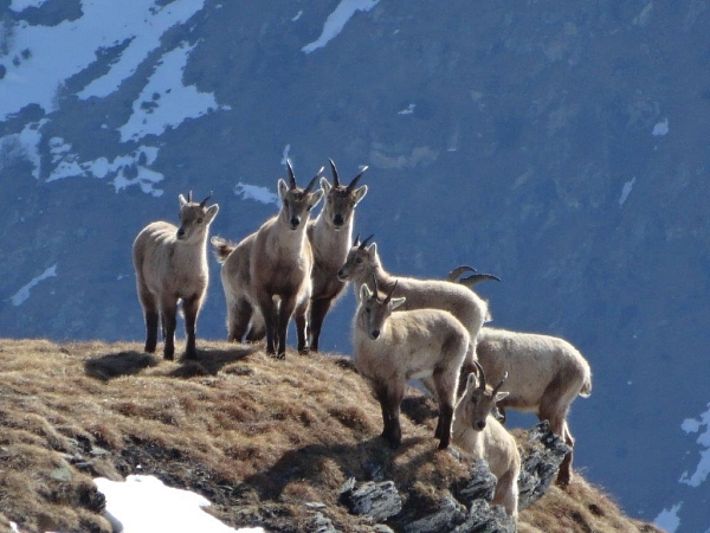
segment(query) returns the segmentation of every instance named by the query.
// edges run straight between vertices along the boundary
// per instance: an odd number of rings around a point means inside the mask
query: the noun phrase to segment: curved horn
[[[372,234],[365,238],[359,245],[359,249],[364,249],[364,248],[374,236],[374,234]]]
[[[188,193],[187,198],[188,203],[191,203],[192,201],[192,191],[191,189]]]
[[[503,376],[501,380],[495,387],[492,392],[492,395],[495,396],[495,395],[501,387],[508,377],[508,372],[506,371]]]
[[[366,164],[361,170],[353,179],[347,187],[347,191],[352,191],[356,186],[358,182],[362,176],[368,169],[369,168]]]
[[[478,271],[473,267],[466,265],[460,265],[450,271],[447,276],[447,281],[456,282],[461,275],[465,272],[470,272],[477,273]]]
[[[396,289],[398,284],[398,280],[396,280],[394,285],[392,289],[385,299],[383,303],[386,304],[390,302],[394,293]]]
[[[304,190],[304,194],[310,192],[317,179],[319,178],[325,167],[321,167],[315,175],[310,181]]]
[[[486,382],[484,370],[478,361],[472,361],[475,366],[478,372],[480,380],[479,388],[483,390],[487,389],[486,388]]]
[[[211,191],[209,195],[202,200],[199,205],[200,205],[201,208],[204,208],[206,204],[211,197],[213,193],[213,191]]]
[[[289,185],[290,189],[294,189],[297,187],[295,175],[293,170],[292,163],[290,159],[286,159],[286,163],[289,177]]]
[[[339,175],[335,164],[333,160],[329,158],[329,161],[333,178],[334,182],[334,187],[336,187],[340,186],[340,184]]]
[[[352,246],[359,246],[360,242],[359,241],[359,232],[355,237],[353,241]]]
[[[483,281],[494,280],[500,282],[501,280],[499,277],[492,274],[480,273],[476,273],[468,277],[458,280],[458,283],[473,289],[473,286]]]

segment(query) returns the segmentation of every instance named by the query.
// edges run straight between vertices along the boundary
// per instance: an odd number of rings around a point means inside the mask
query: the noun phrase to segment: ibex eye
[[[197,223],[201,224],[203,221],[203,219],[202,218],[198,218],[197,221]]]
[[[358,257],[357,259],[356,257],[356,262],[357,264],[361,264],[362,262],[362,258]]]

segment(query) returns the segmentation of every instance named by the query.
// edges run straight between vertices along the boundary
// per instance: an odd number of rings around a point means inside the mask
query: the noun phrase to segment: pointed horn
[[[466,265],[460,265],[455,268],[448,273],[447,277],[447,281],[457,282],[459,277],[465,272],[470,272],[477,273],[478,271],[473,267]]]
[[[333,160],[329,158],[329,161],[333,178],[334,182],[334,187],[336,187],[340,186],[340,184],[339,175],[335,164]]]
[[[347,187],[347,191],[352,191],[357,185],[358,182],[362,176],[368,169],[369,168],[366,164],[361,170],[359,174],[356,175]]]
[[[507,379],[508,377],[508,372],[506,371],[503,376],[501,380],[495,387],[492,392],[493,396],[495,396],[495,395]]]
[[[484,371],[482,367],[478,361],[474,361],[473,363],[475,366],[478,372],[480,380],[479,388],[483,390],[487,389],[486,388],[486,380]]]
[[[374,234],[371,234],[371,235],[364,239],[359,245],[359,249],[364,249],[364,248],[374,236]]]
[[[483,281],[494,280],[500,282],[501,280],[499,277],[492,274],[477,273],[468,277],[458,280],[458,283],[473,289],[473,286]]]
[[[383,303],[387,304],[388,303],[390,302],[396,289],[398,284],[398,280],[396,280],[394,285],[392,289],[388,295],[385,299]]]
[[[358,233],[353,241],[352,247],[353,246],[359,246],[360,243],[359,238],[359,233]]]
[[[379,289],[376,277],[375,276],[373,272],[372,275],[371,274],[373,285],[374,293],[376,297],[377,298],[379,294]]]
[[[286,163],[289,177],[289,185],[290,189],[294,189],[297,187],[295,175],[293,170],[292,163],[290,159],[286,159]]]
[[[304,190],[304,194],[310,192],[316,181],[320,176],[322,173],[325,167],[321,167],[315,175],[310,181],[309,183]]]
[[[192,202],[192,193],[191,189],[188,193],[187,198],[188,203]]]
[[[211,191],[209,195],[202,200],[199,205],[200,205],[201,208],[204,208],[206,204],[209,200],[211,197],[213,193],[213,191]]]

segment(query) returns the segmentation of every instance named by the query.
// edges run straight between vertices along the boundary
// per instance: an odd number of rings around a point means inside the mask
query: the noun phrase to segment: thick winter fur
[[[133,259],[136,275],[138,297],[143,308],[147,333],[146,337],[145,350],[151,353],[155,351],[157,342],[158,319],[160,315],[165,342],[163,355],[167,359],[173,359],[177,304],[181,299],[185,320],[187,342],[185,354],[187,358],[196,358],[195,331],[197,319],[208,285],[209,275],[206,254],[206,243],[210,225],[219,210],[219,205],[205,206],[207,199],[197,204],[179,194],[181,228],[167,222],[159,221],[151,223],[140,232],[133,243]]]
[[[517,520],[518,508],[518,479],[520,471],[521,460],[515,439],[495,418],[491,413],[497,403],[507,396],[508,392],[499,392],[478,382],[473,372],[468,378],[465,392],[456,405],[452,433],[452,443],[472,458],[486,460],[492,473],[496,476],[497,482],[493,503],[503,505],[508,514]]]
[[[400,404],[403,398],[407,379],[423,379],[434,389],[439,405],[439,416],[435,436],[440,441],[439,448],[443,449],[449,446],[455,394],[458,384],[460,369],[470,341],[469,334],[460,322],[449,313],[439,309],[418,309],[407,311],[393,311],[405,305],[405,298],[392,298],[392,293],[382,300],[362,283],[359,295],[359,303],[353,322],[353,337],[355,364],[359,372],[368,382],[381,405],[384,427],[382,435],[394,449],[401,443],[401,429],[399,421]]]
[[[462,323],[468,332],[472,342],[468,349],[462,369],[462,378],[474,370],[473,363],[475,359],[475,341],[482,324],[490,319],[487,302],[460,284],[441,280],[425,280],[391,275],[382,266],[375,243],[366,246],[356,242],[350,249],[347,259],[338,273],[339,279],[352,281],[357,288],[364,283],[370,283],[374,276],[381,291],[388,292],[397,284],[394,297],[407,297],[402,310],[432,308],[448,311]],[[464,386],[463,379],[461,384],[460,394]]]
[[[575,443],[566,420],[571,403],[577,396],[588,397],[592,390],[591,372],[589,364],[577,349],[568,342],[560,338],[539,334],[521,333],[485,327],[480,330],[477,345],[478,359],[491,383],[500,380],[507,371],[510,376],[505,385],[510,395],[498,404],[499,408],[511,407],[516,409],[535,412],[541,420],[548,419],[552,431],[564,439],[572,448]],[[572,475],[571,469],[573,456],[571,451],[560,467],[558,483],[564,485],[570,482]]]

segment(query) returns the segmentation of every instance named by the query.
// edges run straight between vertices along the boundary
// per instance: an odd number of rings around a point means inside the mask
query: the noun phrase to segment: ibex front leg
[[[264,294],[259,297],[259,306],[264,319],[264,321],[266,332],[266,353],[270,355],[275,355],[277,322],[276,307],[270,294]]]
[[[293,314],[296,303],[296,299],[295,295],[285,295],[282,296],[278,312],[277,328],[278,338],[277,358],[281,359],[285,358],[288,326],[290,320]]]

